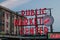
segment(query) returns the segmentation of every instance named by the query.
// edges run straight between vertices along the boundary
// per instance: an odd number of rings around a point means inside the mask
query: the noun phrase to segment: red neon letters
[[[14,25],[17,26],[27,26],[32,25],[37,26],[35,30],[36,30],[37,33],[42,34],[43,32],[43,30],[42,32],[43,28],[42,27],[38,28],[38,22],[37,24],[36,20],[39,19],[39,24],[42,24],[42,18],[28,18],[30,19],[24,18],[24,20],[20,19],[19,20],[15,19],[14,21]],[[46,8],[42,9],[41,8],[38,14],[38,9],[34,10],[33,9],[31,10],[25,10],[27,11],[22,10],[21,13],[22,16],[37,16],[40,14],[45,14],[45,12]],[[25,33],[21,30],[25,29],[24,30],[26,35],[27,34],[30,32],[30,34],[32,34],[33,36],[34,32],[34,28],[29,28],[31,29],[26,28],[24,29],[25,28],[21,29],[23,28],[20,29],[20,34],[22,34]],[[46,28],[45,26],[44,28],[44,34],[47,34],[48,30],[47,26]],[[48,19],[47,19],[43,22],[46,23],[50,20]],[[36,15],[35,14],[36,12]]]

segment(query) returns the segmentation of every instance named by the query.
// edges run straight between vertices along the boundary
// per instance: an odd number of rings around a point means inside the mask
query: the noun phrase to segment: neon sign
[[[60,33],[56,32],[52,33],[48,33],[48,39],[60,39]]]
[[[54,19],[53,18],[52,16],[47,15],[46,10],[48,9],[44,8],[42,9],[40,9],[38,10],[39,9],[33,10],[34,9],[30,10],[22,10],[21,13],[22,16],[28,16],[26,17],[28,18],[24,18],[23,22],[21,18],[19,20],[17,19],[14,20],[14,25],[17,26],[35,26],[35,30],[33,27],[29,28],[21,28],[20,30],[20,34],[24,33],[21,31],[23,29],[25,31],[24,34],[29,34],[29,33],[33,35],[34,33],[34,29],[35,31],[35,32],[40,34],[41,36],[44,32],[44,34],[47,34],[48,30],[47,26],[51,26],[49,25],[53,24]],[[42,27],[38,27],[39,25],[45,25],[44,28],[41,26]],[[46,15],[41,17],[39,15]],[[33,19],[32,16],[35,16]],[[30,17],[29,19],[28,17],[29,15]],[[38,14],[38,12],[39,12],[39,13]],[[38,16],[39,16],[39,17],[38,18]]]

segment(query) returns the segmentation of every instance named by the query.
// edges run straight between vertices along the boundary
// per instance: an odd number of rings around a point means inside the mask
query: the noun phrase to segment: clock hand
[[[49,22],[49,18],[48,18],[44,20],[44,24],[48,23]]]

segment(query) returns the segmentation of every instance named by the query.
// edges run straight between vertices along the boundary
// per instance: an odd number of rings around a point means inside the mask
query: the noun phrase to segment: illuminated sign
[[[24,20],[22,20],[21,18],[20,19],[16,19],[14,20],[14,24],[16,27],[19,26],[19,27],[23,27],[23,28],[20,29],[20,34],[27,34],[28,35],[28,34],[32,34],[33,36],[34,34],[40,34],[41,36],[42,34],[47,34],[48,31],[48,28],[47,27],[53,24],[54,19],[53,18],[52,16],[49,16],[51,14],[47,15],[48,13],[46,12],[47,9],[46,8],[43,8],[43,9],[35,9],[35,10],[32,9],[32,10],[22,10],[22,11],[20,11],[21,13],[21,15],[27,17],[27,18],[24,18]],[[30,26],[30,28],[25,28],[23,26],[25,26],[25,27],[28,26],[29,27]],[[33,25],[34,27],[32,27]],[[22,29],[23,31],[21,31]],[[43,16],[44,15],[44,16]],[[39,17],[38,16],[39,16]],[[40,25],[40,26],[39,26]],[[24,31],[24,32],[23,32]]]
[[[48,39],[60,39],[60,33],[56,32],[54,33],[48,33]]]

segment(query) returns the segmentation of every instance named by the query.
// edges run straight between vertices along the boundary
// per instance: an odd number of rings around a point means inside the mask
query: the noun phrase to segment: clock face
[[[48,16],[44,16],[43,19],[43,23],[44,25],[49,26],[53,24],[54,20],[55,19],[51,16],[47,15]]]

